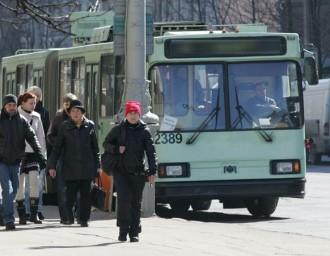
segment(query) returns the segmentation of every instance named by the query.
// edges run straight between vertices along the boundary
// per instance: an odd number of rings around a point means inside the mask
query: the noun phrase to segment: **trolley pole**
[[[150,12],[150,0],[117,0],[116,3],[122,7],[124,4],[126,12],[123,15],[125,22],[124,44],[125,62],[125,83],[121,109],[123,110],[125,102],[129,100],[136,100],[141,102],[143,114],[142,119],[147,123],[153,134],[155,134],[159,121],[159,117],[151,112],[151,97],[149,91],[149,85],[146,79],[146,58],[147,54],[146,47],[146,7],[148,1],[148,7]],[[145,187],[143,194],[142,209],[142,215],[145,217],[152,216],[155,211],[155,187],[148,184]]]

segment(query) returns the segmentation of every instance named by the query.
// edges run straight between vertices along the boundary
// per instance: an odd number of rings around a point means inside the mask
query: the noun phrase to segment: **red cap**
[[[135,112],[139,114],[141,117],[141,106],[140,102],[136,101],[128,101],[126,102],[125,111],[125,116],[127,116],[127,114],[131,112]]]

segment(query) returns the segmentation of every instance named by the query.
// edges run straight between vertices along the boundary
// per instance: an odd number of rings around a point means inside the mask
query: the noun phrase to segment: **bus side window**
[[[83,58],[77,58],[72,61],[72,79],[73,91],[76,96],[81,100],[84,105],[85,103],[85,59]]]
[[[60,96],[59,101],[61,106],[61,101],[63,97],[66,93],[72,92],[71,87],[71,61],[69,60],[61,60],[60,63]]]
[[[101,57],[101,80],[100,101],[100,116],[102,117],[106,117],[113,116],[114,114],[114,73],[113,56],[111,55],[105,55]]]

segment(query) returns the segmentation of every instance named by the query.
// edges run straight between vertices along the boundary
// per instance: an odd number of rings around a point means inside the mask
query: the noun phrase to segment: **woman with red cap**
[[[140,221],[142,194],[146,179],[152,184],[155,180],[155,175],[157,167],[156,160],[156,153],[151,134],[145,123],[140,120],[141,114],[141,107],[139,102],[135,101],[127,101],[125,111],[125,120],[111,130],[107,136],[103,144],[106,151],[119,155],[119,162],[116,169],[113,171],[117,194],[118,203],[117,214],[117,225],[120,228],[118,241],[127,241],[128,234],[131,242],[138,242],[141,229]],[[145,167],[145,152],[148,159],[148,171]]]

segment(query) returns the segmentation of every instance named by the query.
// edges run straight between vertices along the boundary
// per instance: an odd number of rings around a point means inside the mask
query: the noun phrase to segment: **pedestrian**
[[[66,121],[61,125],[60,130],[48,162],[48,167],[51,177],[56,177],[56,164],[62,152],[63,152],[62,161],[63,159],[62,173],[64,181],[65,179],[66,188],[68,220],[64,223],[69,225],[74,223],[74,217],[72,209],[77,197],[78,191],[80,194],[80,210],[79,214],[81,227],[87,227],[90,216],[91,208],[91,188],[92,182],[100,171],[100,158],[94,123],[85,117],[85,108],[79,100],[73,100],[70,105],[69,112],[70,119]]]
[[[29,182],[28,181],[29,187],[29,204],[31,207],[30,217],[30,221],[39,224],[43,223],[37,219],[37,213],[38,209],[40,192],[39,193],[40,176],[39,174],[41,169],[38,163],[38,156],[29,144],[26,144],[24,157],[20,167],[19,186],[16,198],[17,210],[19,217],[19,224],[26,225],[25,197],[25,181],[28,176]],[[36,135],[41,147],[41,151],[45,158],[47,157],[47,151],[46,146],[45,135],[41,119],[40,114],[34,111],[36,104],[36,96],[28,92],[18,97],[18,111],[28,122],[34,131]]]
[[[120,159],[119,163],[114,171],[114,177],[117,194],[117,225],[119,228],[119,234],[118,241],[127,241],[128,234],[131,242],[138,242],[141,229],[140,219],[141,213],[141,207],[142,195],[146,179],[152,184],[155,180],[155,176],[157,167],[156,162],[156,153],[151,134],[145,123],[140,120],[141,114],[141,110],[140,103],[136,101],[127,101],[125,109],[125,119],[111,130],[103,143],[103,147],[109,152],[120,155]],[[145,169],[145,152],[148,159],[148,170]]]
[[[47,142],[54,148],[56,139],[58,136],[62,123],[70,118],[68,110],[70,106],[70,104],[73,100],[77,100],[77,96],[71,93],[68,93],[63,96],[62,102],[63,100],[63,108],[57,111],[56,115],[52,121],[47,134]],[[60,223],[64,223],[68,222],[68,219],[66,209],[66,189],[64,180],[62,174],[62,157],[60,157],[56,167],[56,186],[57,200],[60,218]]]
[[[24,155],[26,145],[25,144],[26,140],[36,154],[36,160],[43,169],[45,166],[46,160],[41,151],[41,148],[34,131],[25,118],[18,113],[17,106],[17,97],[8,93],[3,99],[3,107],[0,116],[0,181],[2,189],[3,207],[3,220],[7,230],[15,230],[14,206],[14,202],[19,184],[18,172],[20,163]]]
[[[36,96],[36,106],[34,110],[35,111],[40,114],[44,132],[44,136],[46,136],[50,125],[50,122],[49,113],[47,109],[43,107],[42,100],[42,89],[36,86],[33,86],[28,89],[28,91]],[[37,215],[39,220],[44,220],[43,209],[43,195],[45,183],[45,169],[41,170],[40,169],[39,177],[38,181],[39,181],[38,185],[39,189],[39,198],[38,211]],[[30,214],[29,193],[29,189],[30,185],[29,182],[29,178],[26,178],[25,189],[25,201],[26,211],[29,216]],[[46,140],[47,156],[48,156],[50,152],[50,145]]]

